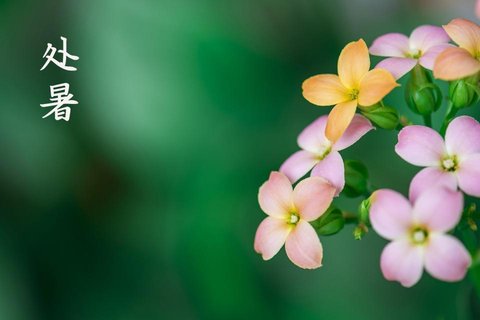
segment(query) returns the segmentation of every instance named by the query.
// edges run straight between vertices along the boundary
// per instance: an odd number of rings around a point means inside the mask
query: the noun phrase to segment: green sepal
[[[376,126],[384,129],[391,130],[395,129],[399,123],[399,118],[398,113],[396,109],[388,106],[385,106],[381,103],[372,106],[366,107],[360,107],[360,112]]]
[[[431,75],[424,68],[419,65],[417,65],[412,71],[405,90],[405,100],[409,108],[415,113],[420,115],[427,116],[438,110],[441,106],[443,97],[440,88],[435,84],[433,82]]]
[[[343,195],[354,198],[368,193],[368,181],[369,177],[368,170],[365,165],[361,162],[356,160],[344,160],[345,174],[345,186],[342,192]]]
[[[331,206],[323,215],[316,220],[311,223],[314,228],[318,234],[323,236],[332,235],[337,233],[342,230],[345,224],[345,220],[342,214],[341,210],[333,206]]]
[[[449,90],[449,94],[452,104],[455,109],[460,109],[468,107],[479,101],[480,95],[480,90],[478,85],[479,79],[479,74],[450,82]]]

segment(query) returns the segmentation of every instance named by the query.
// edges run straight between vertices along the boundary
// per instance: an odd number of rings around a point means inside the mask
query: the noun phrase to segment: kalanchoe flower
[[[326,212],[332,201],[336,189],[327,181],[320,177],[311,177],[301,181],[293,190],[290,182],[286,176],[278,172],[272,172],[268,181],[261,186],[258,197],[260,207],[269,216],[262,221],[257,230],[254,245],[255,251],[261,254],[264,260],[268,260],[275,256],[285,243],[286,254],[292,262],[301,268],[310,269],[318,268],[322,265],[323,251],[320,241],[314,229],[309,222],[315,220]]]
[[[400,194],[392,190],[382,189],[375,192],[371,198],[370,219],[373,229],[382,237],[392,241],[384,249],[381,256],[381,269],[385,278],[391,281],[397,281],[406,287],[410,287],[417,283],[423,272],[424,267],[429,274],[438,279],[451,282],[461,280],[464,276],[471,262],[471,257],[460,241],[446,232],[454,228],[460,220],[463,207],[463,197],[461,193],[442,187],[435,187],[424,191],[412,204]]]
[[[378,56],[389,57],[378,64],[375,68],[382,68],[390,71],[397,80],[414,68],[417,63],[432,71],[435,60],[442,51],[451,46],[448,43],[450,39],[446,32],[440,27],[428,25],[424,25],[414,29],[409,38],[403,34],[397,33],[391,33],[381,36],[375,40],[370,48],[370,54]]]
[[[436,78],[449,81],[463,78],[480,72],[480,28],[477,24],[465,19],[455,19],[443,27],[453,41],[457,43],[459,47],[453,47],[445,49],[436,59],[433,71]]]
[[[467,194],[480,198],[480,124],[474,119],[468,116],[461,116],[453,120],[446,129],[445,140],[433,129],[422,126],[407,126],[400,131],[395,149],[396,153],[406,161],[417,166],[427,167],[419,172],[412,181],[410,189],[410,199],[415,200],[421,191],[430,186],[441,185],[448,187],[454,190],[458,187]]]
[[[387,70],[381,69],[370,70],[370,60],[367,46],[361,38],[360,40],[347,44],[340,54],[338,61],[338,75],[328,74],[323,74],[314,76],[306,80],[303,84],[303,96],[310,102],[319,106],[328,106],[335,105],[329,115],[326,130],[326,136],[330,141],[335,142],[340,138],[352,120],[356,111],[358,105],[367,107],[376,104],[398,85],[393,77]]]
[[[280,171],[286,175],[293,184],[313,168],[312,176],[322,176],[335,186],[337,196],[343,188],[345,183],[344,170],[344,166],[342,158],[338,151],[342,150],[350,146],[360,139],[365,134],[373,128],[369,120],[360,115],[355,115],[352,121],[340,139],[333,143],[325,137],[325,131],[327,124],[327,116],[322,116],[305,128],[299,136],[297,142],[302,150],[295,153],[286,160],[281,166]]]

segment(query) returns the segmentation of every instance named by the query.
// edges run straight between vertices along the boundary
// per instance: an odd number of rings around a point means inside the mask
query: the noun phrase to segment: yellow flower
[[[302,86],[303,91],[303,95],[310,103],[320,106],[328,106],[335,105],[329,115],[325,134],[330,141],[335,142],[341,137],[353,118],[358,105],[366,107],[376,104],[398,85],[391,73],[384,69],[374,69],[369,71],[370,67],[370,60],[367,46],[363,39],[347,44],[340,54],[338,61],[338,75],[328,74],[316,75],[305,80]]]

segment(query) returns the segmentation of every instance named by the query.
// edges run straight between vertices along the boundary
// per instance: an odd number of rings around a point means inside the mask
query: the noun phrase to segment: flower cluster
[[[464,235],[476,237],[476,222],[480,215],[470,202],[480,197],[480,123],[469,115],[456,116],[459,111],[476,104],[480,96],[480,26],[466,19],[455,19],[443,27],[424,25],[414,29],[409,36],[398,33],[391,33],[378,37],[369,48],[363,39],[346,44],[338,59],[338,74],[319,74],[306,79],[302,86],[304,99],[317,106],[334,106],[328,115],[321,116],[302,131],[296,140],[301,150],[292,154],[269,178],[260,188],[258,198],[261,209],[268,215],[257,229],[253,248],[267,261],[276,255],[284,245],[287,255],[292,262],[301,268],[314,269],[322,266],[323,250],[319,236],[328,236],[341,231],[345,224],[354,223],[354,238],[361,239],[370,228],[390,242],[381,253],[380,268],[385,278],[409,287],[417,283],[421,277],[424,269],[432,276],[443,281],[458,281],[464,278],[479,250],[464,239]],[[340,153],[376,128],[398,131],[398,141],[394,148],[397,155],[408,163],[422,168],[411,180],[408,198],[394,190],[372,188],[366,166],[360,161],[343,159]],[[385,97],[399,86],[398,80],[407,76],[404,87],[405,105],[424,120],[422,126],[399,115],[403,108],[394,108],[384,103]],[[337,197],[360,198],[358,214],[342,211],[334,203]],[[437,129],[432,123],[432,115],[440,109],[446,101],[445,117]],[[370,55],[384,58],[371,70]],[[449,87],[447,95],[442,93],[439,81],[446,81]]]

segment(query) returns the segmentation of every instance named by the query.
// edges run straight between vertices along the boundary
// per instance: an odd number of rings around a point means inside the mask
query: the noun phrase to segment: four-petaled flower
[[[310,223],[326,213],[333,199],[343,189],[345,182],[343,159],[338,152],[353,144],[374,127],[369,120],[355,113],[358,106],[362,107],[362,112],[368,112],[369,107],[377,104],[398,85],[395,81],[418,65],[433,71],[435,77],[445,80],[454,80],[480,73],[480,27],[473,22],[463,19],[455,19],[442,28],[428,25],[417,27],[409,37],[398,33],[389,33],[376,39],[370,49],[370,54],[387,57],[370,71],[369,51],[363,39],[349,43],[342,51],[338,60],[338,75],[328,74],[317,75],[305,80],[302,86],[304,96],[309,102],[321,106],[336,105],[328,116],[322,116],[303,130],[297,139],[301,150],[290,156],[282,165],[279,172],[272,172],[268,180],[260,187],[258,199],[261,209],[269,216],[260,223],[255,236],[254,248],[266,261],[275,256],[284,245],[287,255],[292,262],[301,268],[312,269],[322,266],[323,248],[315,230]],[[472,261],[471,256],[460,241],[448,233],[461,221],[464,204],[462,192],[480,198],[480,123],[468,116],[462,116],[453,120],[447,128],[444,140],[438,132],[428,127],[413,125],[400,130],[395,150],[400,157],[411,164],[424,167],[412,180],[408,199],[393,190],[381,189],[374,192],[370,198],[370,219],[373,229],[381,236],[391,241],[382,252],[380,266],[386,279],[399,282],[406,287],[411,287],[420,280],[424,267],[430,275],[444,281],[457,281],[463,278]],[[292,186],[312,169],[311,176]],[[459,47],[448,44],[451,38]]]
[[[412,181],[410,192],[410,198],[414,200],[418,197],[421,190],[437,185],[442,185],[456,190],[457,186],[467,194],[480,198],[480,124],[474,119],[468,116],[460,116],[452,121],[447,128],[444,141],[441,135],[431,128],[416,125],[404,127],[398,135],[398,142],[395,147],[396,153],[406,161],[417,166],[427,167],[419,172]]]
[[[370,59],[368,49],[364,41],[362,39],[347,44],[340,54],[338,61],[338,75],[328,74],[324,74],[313,76],[303,82],[303,96],[310,102],[316,105],[323,106],[328,106],[335,105],[329,115],[325,133],[327,138],[334,143],[340,138],[352,120],[356,111],[358,105],[366,107],[376,104],[398,85],[392,75],[386,69],[374,69],[369,71],[370,67]]]
[[[280,167],[280,171],[286,175],[292,183],[294,183],[312,169],[312,176],[320,176],[328,180],[337,190],[336,195],[338,195],[343,188],[345,183],[343,159],[338,151],[342,150],[350,146],[360,139],[365,134],[373,128],[369,120],[362,116],[357,114],[352,121],[340,139],[333,143],[326,138],[325,133],[325,129],[327,125],[327,116],[322,116],[305,128],[299,136],[297,141],[302,150],[295,153],[288,158]]]
[[[449,81],[463,78],[480,72],[480,26],[466,19],[455,19],[443,27],[453,41],[457,43],[460,47],[454,47],[448,48],[441,52],[436,59],[433,71],[436,78]]]
[[[261,186],[258,196],[260,207],[269,216],[262,221],[257,230],[254,243],[255,251],[261,254],[264,260],[269,260],[285,245],[287,255],[292,262],[301,268],[310,269],[318,268],[322,265],[323,251],[320,241],[314,229],[308,222],[315,220],[325,213],[332,201],[336,189],[327,181],[320,177],[311,177],[301,181],[294,189],[286,176],[278,172],[272,172],[268,181]]]
[[[415,201],[411,203],[402,195],[392,190],[382,189],[374,192],[371,199],[370,218],[374,230],[382,237],[392,241],[384,249],[381,255],[381,269],[384,276],[387,280],[400,282],[404,287],[412,287],[421,277],[424,267],[431,276],[444,281],[457,281],[463,278],[471,262],[471,257],[460,241],[446,232],[454,228],[460,220],[463,207],[463,197],[460,192],[451,190],[444,187],[436,187],[423,191]]]
[[[451,40],[446,32],[440,27],[428,25],[424,25],[414,29],[409,38],[403,34],[397,33],[389,33],[379,37],[375,40],[370,48],[370,53],[377,56],[390,57],[377,64],[376,68],[382,68],[390,71],[397,80],[414,68],[418,63],[427,69],[432,70],[434,65],[435,60],[440,53],[447,48],[452,46],[447,43]]]

